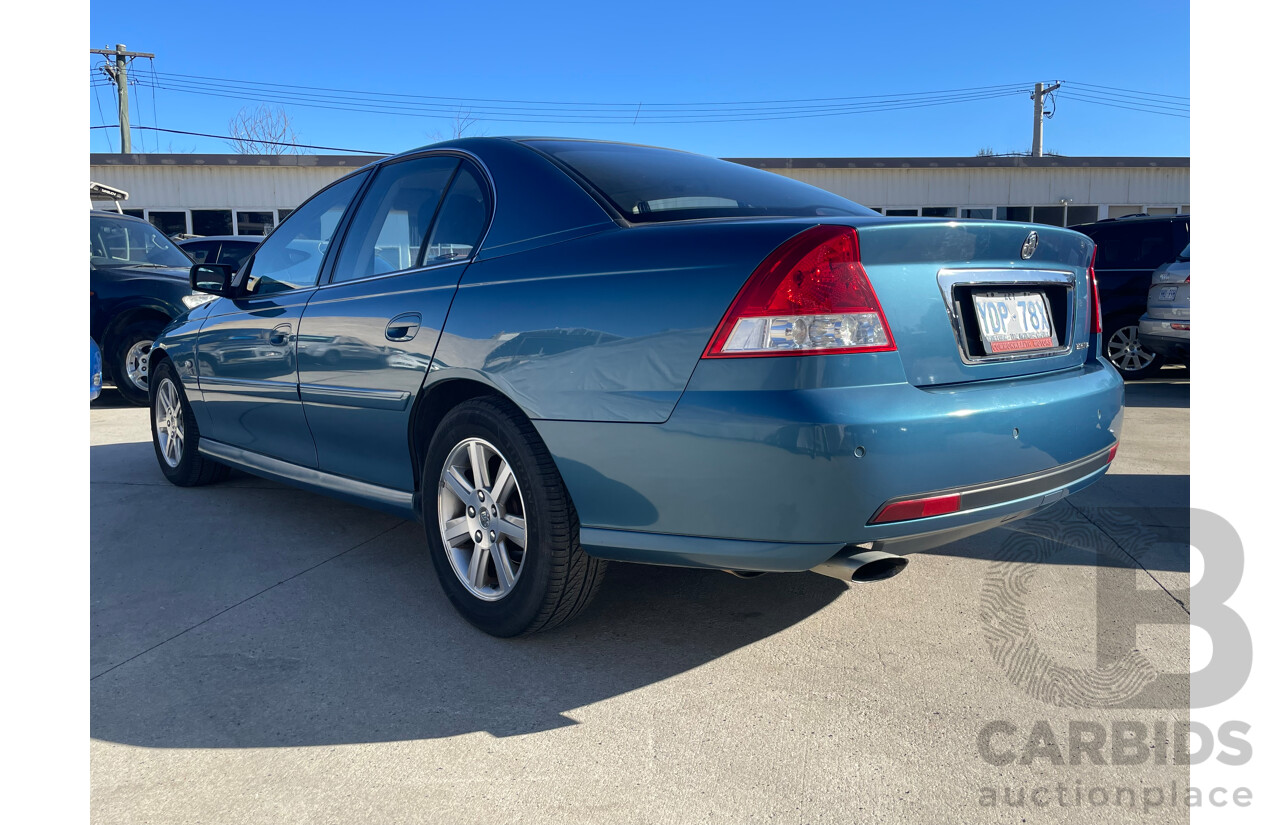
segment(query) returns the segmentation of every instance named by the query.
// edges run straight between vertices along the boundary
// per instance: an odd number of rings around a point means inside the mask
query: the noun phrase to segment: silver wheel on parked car
[[[444,462],[438,487],[438,527],[449,563],[459,580],[471,594],[485,601],[497,601],[511,592],[524,566],[526,540],[524,499],[508,461],[491,443],[479,438],[468,438],[457,444]]]
[[[127,380],[144,393],[148,390],[148,376],[149,358],[153,342],[149,340],[142,340],[133,344],[125,354],[124,363]]]
[[[1117,369],[1124,373],[1133,373],[1148,368],[1156,358],[1156,354],[1143,348],[1138,338],[1138,325],[1118,327],[1108,340],[1106,346],[1107,357]]]
[[[157,402],[154,408],[155,431],[161,457],[170,467],[177,468],[182,459],[185,442],[185,433],[182,406],[177,389],[172,380],[166,377],[161,382],[157,388]]]

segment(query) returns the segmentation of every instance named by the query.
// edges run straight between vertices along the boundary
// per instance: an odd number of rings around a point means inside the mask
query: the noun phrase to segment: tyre
[[[172,362],[161,360],[150,379],[154,387],[150,399],[153,445],[161,471],[171,483],[181,487],[200,486],[224,479],[230,473],[228,468],[200,454],[198,450],[200,436],[196,421]]]
[[[149,358],[152,343],[165,326],[165,322],[150,320],[132,323],[115,336],[112,344],[111,367],[115,385],[123,397],[131,403],[140,406],[148,405]]]
[[[1164,363],[1164,357],[1143,348],[1138,339],[1138,323],[1136,319],[1125,318],[1121,319],[1108,320],[1103,332],[1103,349],[1108,359],[1125,380],[1136,380],[1148,377],[1160,370]]]
[[[553,628],[576,615],[591,601],[603,576],[606,562],[588,556],[580,547],[578,517],[551,456],[532,426],[516,407],[503,399],[481,398],[461,403],[443,418],[432,439],[424,460],[422,507],[431,557],[443,590],[460,614],[478,628],[494,636],[511,637]]]

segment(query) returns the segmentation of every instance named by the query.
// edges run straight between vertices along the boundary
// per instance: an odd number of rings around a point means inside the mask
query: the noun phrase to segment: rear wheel
[[[604,573],[605,562],[588,556],[580,547],[578,517],[553,461],[531,424],[508,401],[481,397],[466,402],[451,410],[440,423],[425,457],[422,507],[432,560],[444,592],[458,611],[476,627],[495,636],[510,637],[549,629],[572,618],[590,602]]]
[[[225,478],[229,472],[228,468],[198,453],[200,435],[195,419],[173,365],[167,360],[163,360],[157,365],[152,378],[155,386],[150,398],[153,444],[160,468],[167,479],[177,486],[201,486]]]
[[[163,329],[165,323],[155,320],[134,322],[114,336],[111,365],[115,385],[122,396],[131,403],[140,406],[147,406],[150,371],[150,355],[153,342]]]
[[[1164,358],[1142,347],[1138,337],[1138,322],[1134,319],[1120,319],[1108,322],[1103,334],[1104,350],[1108,359],[1126,380],[1135,380],[1148,377],[1157,372],[1164,364]]]

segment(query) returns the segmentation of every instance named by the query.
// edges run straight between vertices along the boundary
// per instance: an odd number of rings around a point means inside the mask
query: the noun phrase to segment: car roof
[[[106,217],[117,220],[130,221],[152,225],[140,218],[116,212],[112,210],[95,209],[91,208],[91,217]]]
[[[1138,224],[1147,222],[1189,220],[1189,214],[1171,215],[1157,215],[1136,214],[1113,218],[1109,218],[1089,223],[1073,225],[1068,228],[1078,231],[1088,228],[1135,223]]]

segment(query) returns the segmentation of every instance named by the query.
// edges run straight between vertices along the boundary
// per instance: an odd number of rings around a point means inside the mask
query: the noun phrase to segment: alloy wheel
[[[471,594],[485,601],[498,601],[510,593],[523,570],[526,550],[526,512],[521,492],[509,462],[492,444],[480,438],[468,438],[457,444],[444,462],[438,487],[437,511],[440,534],[450,565],[458,579]]]
[[[1138,327],[1134,325],[1117,328],[1107,343],[1107,357],[1115,367],[1123,372],[1132,372],[1140,370],[1150,365],[1156,356],[1142,347],[1138,338]]]
[[[181,401],[175,384],[170,379],[164,378],[157,389],[153,415],[155,420],[156,435],[162,458],[171,467],[176,468],[182,460],[185,443],[185,432]]]
[[[124,359],[124,364],[127,380],[134,386],[145,393],[148,389],[149,356],[152,348],[152,341],[144,340],[135,343],[128,351]]]

